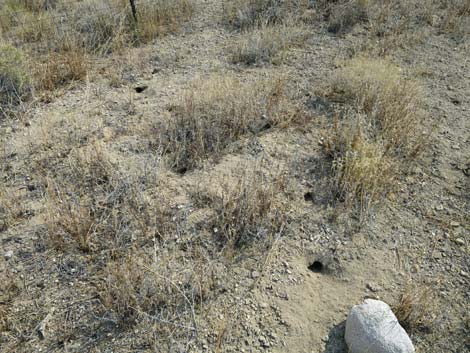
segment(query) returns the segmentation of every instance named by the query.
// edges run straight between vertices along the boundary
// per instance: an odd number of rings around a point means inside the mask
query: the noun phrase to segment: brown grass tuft
[[[157,176],[146,181],[144,175],[134,174],[128,169],[128,174],[124,175],[120,172],[119,166],[115,163],[107,150],[98,142],[70,154],[63,169],[58,171],[58,175],[46,175],[48,188],[47,217],[49,229],[49,237],[53,245],[60,249],[66,248],[71,244],[75,244],[81,251],[88,252],[103,248],[108,248],[112,245],[117,249],[138,238],[144,241],[149,237],[161,238],[172,225],[171,219],[172,211],[163,196],[156,202],[150,201],[141,188],[143,180],[148,183],[147,187],[157,188]]]
[[[0,42],[0,118],[9,116],[23,102],[32,98],[32,86],[24,56],[22,51],[8,44]]]
[[[325,146],[326,150],[334,159],[335,185],[339,199],[346,201],[349,206],[357,205],[363,214],[373,203],[393,189],[399,175],[406,172],[412,163],[426,148],[425,117],[423,110],[423,101],[420,89],[417,83],[404,78],[397,67],[384,60],[375,60],[363,58],[356,58],[347,63],[333,80],[331,97],[335,100],[351,104],[356,112],[346,114],[343,120],[337,120],[327,136]]]
[[[252,82],[241,82],[232,76],[224,76],[211,78],[204,80],[196,80],[184,94],[178,104],[171,108],[172,116],[160,137],[163,147],[169,155],[169,163],[173,169],[183,173],[198,166],[201,162],[210,158],[217,159],[228,145],[246,134],[259,132],[274,126],[289,122],[292,117],[289,113],[289,106],[284,90],[284,81],[280,79],[270,79]]]
[[[199,190],[191,195],[197,207],[210,207],[216,215],[208,223],[208,229],[224,247],[234,248],[259,244],[273,239],[282,228],[286,220],[286,206],[283,202],[282,197],[286,182],[285,178],[279,169],[273,168],[270,174],[263,173],[259,165],[252,167],[240,166],[241,174],[234,176],[227,176],[221,181],[212,183],[210,187]]]
[[[36,88],[40,91],[51,91],[75,81],[81,81],[85,79],[88,71],[88,58],[83,50],[78,49],[60,53],[52,52],[44,58],[44,62],[34,64],[35,76],[35,82]]]
[[[428,330],[431,328],[435,319],[436,309],[435,302],[432,289],[427,286],[420,286],[407,284],[397,302],[392,309],[397,318],[400,323],[407,331]]]
[[[309,7],[309,0],[303,0],[283,1],[275,0],[229,0],[224,2],[224,19],[227,24],[234,28],[241,29],[245,29],[260,25],[267,25],[281,22],[290,17],[295,17],[295,15],[300,15],[303,11]]]
[[[203,303],[211,281],[210,269],[204,265],[204,260],[191,255],[177,252],[168,252],[155,248],[153,252],[134,251],[124,258],[110,262],[106,267],[103,274],[103,281],[99,286],[101,300],[107,310],[120,322],[127,324],[134,324],[137,320],[157,324],[153,327],[165,337],[172,332],[176,335],[178,331],[196,330],[195,316],[199,306]]]
[[[242,63],[248,65],[264,62],[275,63],[280,61],[280,57],[289,47],[299,46],[305,41],[307,36],[305,31],[302,27],[291,24],[288,25],[282,24],[281,25],[269,26],[262,25],[258,28],[254,29],[250,32],[244,33],[241,38],[230,48],[231,60],[235,63]]]

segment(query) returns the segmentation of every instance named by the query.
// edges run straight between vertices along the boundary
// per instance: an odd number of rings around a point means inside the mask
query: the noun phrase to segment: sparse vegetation
[[[148,237],[162,237],[171,223],[171,210],[162,198],[159,204],[149,204],[139,187],[138,178],[132,175],[121,176],[106,150],[99,144],[93,144],[70,154],[67,163],[70,167],[63,170],[55,177],[46,175],[48,187],[48,222],[50,239],[57,248],[66,249],[72,241],[80,250],[88,252],[114,244],[117,249],[130,243],[131,238],[139,236],[144,240]]]
[[[246,134],[259,132],[280,124],[288,122],[292,117],[288,112],[289,107],[284,90],[284,83],[282,79],[270,79],[253,82],[241,82],[236,78],[228,76],[223,76],[202,80],[196,80],[184,94],[175,106],[171,107],[172,117],[168,122],[161,135],[159,143],[169,155],[169,163],[173,169],[182,173],[197,167],[201,162],[210,158],[217,159],[228,145]]]
[[[286,25],[269,26],[262,25],[258,28],[256,28],[249,32],[245,32],[240,40],[236,42],[234,46],[230,49],[231,58],[234,63],[242,63],[248,65],[264,62],[273,63],[277,62],[282,54],[291,47],[300,45],[306,40],[306,32],[302,27],[291,24]]]
[[[334,158],[335,182],[338,198],[353,206],[353,199],[358,201],[361,212],[367,211],[374,202],[392,190],[398,176],[409,168],[410,163],[421,153],[426,145],[425,116],[422,110],[422,100],[418,84],[404,78],[397,67],[386,61],[356,58],[346,64],[333,80],[331,97],[336,100],[350,102],[355,108],[355,112],[346,114],[344,119],[336,121],[327,138],[325,146],[328,153]]]
[[[235,28],[244,30],[248,28],[260,25],[268,25],[281,22],[290,17],[301,14],[309,5],[309,1],[307,0],[282,1],[278,0],[224,0],[224,16],[226,23]]]
[[[341,345],[343,310],[367,290],[388,301],[398,297],[394,310],[401,324],[410,331],[417,351],[464,351],[467,268],[467,199],[462,194],[468,174],[465,113],[469,111],[466,73],[470,10],[470,0],[135,0],[135,14],[128,0],[0,0],[0,287],[0,351],[239,352],[334,350]],[[434,295],[447,313],[438,319],[446,338],[426,337],[435,319]],[[427,285],[395,287],[402,270],[409,270],[414,282],[424,272]],[[429,138],[433,122],[439,122],[438,139]],[[337,280],[342,272],[354,281]],[[387,206],[368,212],[388,199]],[[343,308],[333,313],[327,306]]]
[[[21,51],[8,44],[0,43],[0,117],[6,117],[21,103],[32,98],[32,87],[29,75],[23,54]]]
[[[284,191],[286,180],[280,171],[275,169],[272,175],[264,175],[261,167],[247,167],[243,166],[239,169],[245,170],[233,180],[229,177],[207,189],[199,190],[193,194],[194,203],[199,207],[211,207],[216,214],[208,225],[208,230],[213,233],[223,246],[234,247],[242,247],[271,241],[286,223],[286,206],[280,197],[284,195]]]
[[[120,321],[126,324],[134,324],[138,321],[153,323],[156,335],[161,334],[163,342],[172,331],[175,336],[180,332],[190,331],[191,333],[197,329],[196,316],[199,312],[198,308],[204,301],[211,282],[211,269],[204,263],[203,259],[185,257],[184,253],[167,253],[163,251],[144,252],[140,251],[131,253],[125,258],[108,263],[104,271],[103,281],[100,285],[100,297],[105,307]]]
[[[416,285],[408,283],[405,286],[401,295],[396,304],[392,308],[400,324],[408,331],[428,330],[432,327],[433,323],[436,318],[436,305],[433,291],[431,287],[423,285]]]

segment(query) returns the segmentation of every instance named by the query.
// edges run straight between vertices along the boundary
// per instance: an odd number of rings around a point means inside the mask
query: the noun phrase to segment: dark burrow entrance
[[[315,273],[322,273],[324,268],[324,265],[319,261],[315,261],[309,265],[308,268],[311,271]]]

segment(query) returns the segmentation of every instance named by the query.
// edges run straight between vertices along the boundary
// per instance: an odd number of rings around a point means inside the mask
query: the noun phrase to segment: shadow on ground
[[[329,333],[327,344],[326,342],[324,353],[347,353],[348,351],[346,344],[344,340],[345,326],[346,321],[343,321],[332,328]]]

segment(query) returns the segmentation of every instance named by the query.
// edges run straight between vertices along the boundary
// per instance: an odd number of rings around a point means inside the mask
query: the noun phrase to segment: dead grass
[[[99,285],[101,301],[109,312],[120,322],[127,324],[134,324],[138,321],[153,323],[157,333],[165,337],[172,334],[176,335],[178,331],[196,331],[196,317],[199,307],[203,303],[211,285],[211,271],[203,259],[194,254],[186,254],[178,252],[168,252],[156,247],[151,251],[132,251],[125,258],[108,263],[103,274],[103,282]]]
[[[415,285],[408,283],[403,290],[403,291],[397,302],[392,309],[397,318],[400,323],[408,332],[412,331],[427,330],[431,329],[436,318],[436,305],[433,292],[430,287],[421,285]]]
[[[0,277],[0,332],[5,332],[11,329],[11,322],[10,318],[14,316],[10,309],[9,305],[11,301],[21,293],[22,289],[22,285],[19,281],[19,279],[11,270],[7,268],[7,264],[2,260],[1,266]]]
[[[324,15],[327,21],[327,28],[331,32],[342,34],[351,30],[357,25],[362,24],[367,28],[372,36],[377,37],[399,36],[406,32],[412,32],[424,26],[434,27],[453,35],[463,36],[468,33],[468,26],[470,18],[470,2],[466,0],[402,0],[398,1],[390,0],[381,1],[375,0],[336,0],[334,1],[319,1],[317,7]]]
[[[23,199],[20,194],[19,190],[11,190],[6,187],[0,186],[0,232],[4,231],[18,223],[20,220],[25,218],[27,214],[27,210]]]
[[[335,33],[343,33],[349,30],[357,24],[367,22],[369,17],[368,10],[368,6],[370,6],[371,2],[370,0],[340,0],[338,1],[320,1],[320,7],[325,14],[328,22],[328,31]]]
[[[237,63],[242,63],[248,65],[257,64],[262,62],[273,63],[280,62],[285,51],[292,47],[302,45],[307,37],[305,29],[300,26],[296,26],[292,24],[283,24],[272,26],[262,25],[249,32],[245,32],[242,36],[229,50],[232,62]]]
[[[424,123],[425,115],[423,109],[423,100],[421,90],[417,82],[404,78],[399,68],[386,60],[378,59],[371,59],[359,57],[348,62],[335,78],[332,84],[333,94],[339,96],[355,106],[358,111],[364,112],[375,138],[383,141],[386,154],[399,155],[406,159],[413,159],[425,147],[424,138],[425,127]]]
[[[181,28],[182,24],[191,18],[194,12],[194,3],[190,0],[159,0],[157,1],[150,1],[140,2],[138,5],[138,18],[137,31],[139,40],[142,41],[147,42],[165,34],[178,31]]]
[[[224,0],[224,20],[231,28],[242,29],[242,30],[260,25],[268,25],[282,22],[286,19],[302,14],[309,6],[309,1],[307,0],[281,1],[277,0]]]
[[[149,237],[161,238],[171,224],[171,209],[162,196],[156,203],[150,201],[141,189],[142,176],[131,174],[124,175],[119,172],[119,168],[105,148],[100,143],[95,143],[73,152],[68,156],[63,169],[57,171],[57,175],[45,175],[48,187],[46,208],[49,240],[57,249],[66,249],[75,244],[81,251],[88,252],[112,246],[116,249],[124,247],[133,240],[139,238],[144,241]],[[156,187],[156,179],[149,181],[152,187]]]
[[[35,73],[35,85],[38,91],[52,91],[71,83],[85,80],[88,70],[88,59],[84,51],[79,49],[74,50],[66,51],[62,53],[52,52],[46,57],[42,63],[37,63],[34,65]]]
[[[272,168],[270,173],[263,172],[261,165],[247,166],[242,165],[238,168],[241,172],[237,175],[227,175],[218,181],[213,181],[206,187],[192,193],[192,199],[196,206],[202,208],[208,207],[213,210],[214,216],[206,225],[209,232],[213,234],[221,246],[230,249],[255,245],[259,246],[274,239],[285,225],[286,219],[286,205],[283,198],[287,181],[279,168]]]
[[[283,79],[269,79],[252,82],[241,82],[233,76],[220,76],[202,80],[195,80],[175,106],[171,107],[172,115],[160,134],[159,145],[163,146],[169,158],[169,163],[174,170],[183,173],[200,165],[204,161],[210,159],[217,160],[229,144],[250,133],[257,133],[277,125],[286,124],[293,118],[285,91]]]
[[[28,52],[30,65],[38,82],[34,82],[36,87],[49,91],[62,87],[65,83],[83,79],[87,70],[87,63],[98,57],[107,56],[113,52],[118,52],[142,42],[148,42],[159,36],[178,31],[193,14],[193,0],[177,0],[139,1],[137,5],[138,13],[137,24],[132,17],[128,0],[89,0],[77,2],[53,1],[36,1],[8,1],[0,2],[0,36],[15,44],[19,49]]]
[[[347,63],[333,80],[331,86],[332,90],[330,98],[354,106],[353,112],[346,113],[341,121],[337,119],[327,135],[325,144],[326,150],[334,159],[335,183],[338,198],[350,206],[358,206],[363,215],[372,204],[393,190],[399,176],[407,171],[417,157],[425,150],[427,146],[425,116],[423,109],[423,101],[418,84],[403,77],[399,68],[386,61],[356,57]]]
[[[32,86],[25,60],[23,53],[11,45],[0,42],[0,117],[6,117],[12,114],[21,103],[32,98]]]
[[[390,191],[394,190],[398,169],[396,161],[385,153],[384,147],[381,141],[376,141],[369,139],[363,130],[364,123],[363,118],[359,114],[355,117],[349,117],[347,122],[336,122],[333,128],[329,131],[325,146],[328,153],[334,158],[333,167],[335,175],[334,182],[335,198],[343,202],[347,209],[356,209],[360,211],[361,217],[379,200],[386,196]]]

